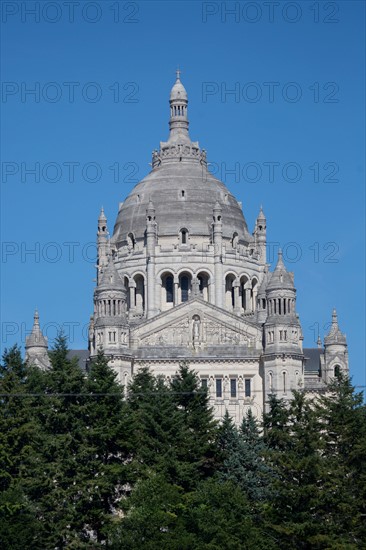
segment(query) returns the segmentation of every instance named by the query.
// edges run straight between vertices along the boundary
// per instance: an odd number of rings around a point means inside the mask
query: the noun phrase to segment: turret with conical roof
[[[33,364],[44,370],[50,367],[50,362],[48,354],[48,340],[43,334],[40,327],[38,310],[36,308],[34,315],[34,321],[31,333],[26,339],[25,352],[25,358],[28,363]]]
[[[341,332],[338,323],[338,317],[335,307],[332,313],[332,321],[330,329],[328,333],[324,338],[325,362],[325,367],[323,375],[323,379],[328,384],[334,376],[341,372],[347,374],[349,369],[348,364],[348,356],[346,335]]]
[[[291,398],[292,390],[298,390],[304,384],[304,357],[302,347],[303,336],[299,319],[296,310],[296,293],[293,274],[288,272],[283,261],[282,251],[279,250],[277,264],[269,279],[266,288],[267,318],[264,324],[264,351],[265,393],[275,393],[279,397],[287,400]]]
[[[266,287],[267,313],[267,319],[265,325],[268,329],[266,337],[266,348],[274,350],[295,349],[300,352],[302,345],[300,337],[299,323],[296,311],[296,290],[294,286],[294,280],[293,273],[288,272],[284,264],[282,250],[280,249],[278,253],[278,260],[275,269],[270,277]]]
[[[128,345],[128,325],[126,309],[126,291],[125,286],[118,273],[114,263],[113,257],[110,253],[107,258],[107,264],[102,270],[99,276],[99,281],[94,292],[94,315],[91,321],[90,328],[90,335],[89,348],[91,356],[95,356],[97,352],[98,348],[102,347],[106,354],[117,354],[122,352]]]

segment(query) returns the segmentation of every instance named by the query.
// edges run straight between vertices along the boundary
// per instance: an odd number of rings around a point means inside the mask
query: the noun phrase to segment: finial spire
[[[324,339],[325,344],[327,345],[337,343],[346,345],[346,337],[341,331],[338,324],[338,319],[337,312],[335,308],[333,308],[332,315],[332,321],[329,333],[328,334]]]
[[[332,315],[332,324],[338,324],[338,320],[336,308],[333,308]]]
[[[179,68],[176,71],[176,80],[171,90],[170,97],[170,120],[169,124],[170,128],[170,136],[169,141],[175,140],[190,143],[188,132],[189,123],[187,113],[188,98],[187,93],[180,79],[181,72]]]

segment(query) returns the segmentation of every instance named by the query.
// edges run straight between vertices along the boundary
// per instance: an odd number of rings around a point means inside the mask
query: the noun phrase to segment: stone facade
[[[293,389],[322,390],[338,370],[348,371],[347,346],[345,336],[340,332],[335,311],[330,333],[318,348],[304,349],[301,325],[296,310],[296,293],[293,274],[287,271],[280,251],[275,269],[271,272],[266,260],[267,229],[265,216],[261,207],[252,235],[248,229],[240,204],[221,181],[216,179],[208,170],[205,151],[189,138],[188,98],[178,73],[170,97],[169,141],[160,143],[160,150],[153,151],[151,172],[134,188],[120,206],[112,237],[108,234],[107,221],[103,208],[98,219],[97,245],[98,249],[97,284],[94,295],[94,311],[90,321],[89,340],[90,358],[94,357],[99,347],[103,347],[122,384],[127,384],[140,367],[146,366],[168,380],[174,377],[180,362],[187,361],[208,388],[216,416],[221,418],[226,408],[239,423],[249,406],[258,417],[263,413],[269,392],[289,400]],[[32,349],[28,344],[27,357],[32,361]]]

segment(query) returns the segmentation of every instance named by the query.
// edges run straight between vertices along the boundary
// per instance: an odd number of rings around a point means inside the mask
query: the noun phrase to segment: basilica
[[[94,305],[89,327],[89,349],[70,352],[87,363],[95,357],[99,348],[103,349],[120,381],[126,387],[136,372],[143,367],[149,367],[152,373],[163,376],[167,382],[173,379],[182,361],[197,373],[203,387],[207,388],[216,417],[222,417],[226,409],[239,423],[249,407],[259,419],[265,409],[269,394],[273,393],[285,400],[291,399],[292,390],[301,390],[313,395],[322,390],[337,372],[348,372],[347,340],[338,327],[337,312],[333,311],[331,328],[323,343],[319,339],[316,348],[303,348],[302,329],[296,307],[296,292],[293,273],[287,270],[280,251],[275,265],[270,269],[266,256],[267,227],[264,212],[260,209],[253,232],[249,230],[240,204],[225,185],[211,174],[207,167],[206,151],[189,138],[188,97],[178,73],[170,94],[169,138],[152,153],[152,170],[120,204],[112,236],[108,230],[107,219],[102,208],[98,220],[97,240],[98,260]],[[42,335],[36,311],[33,329],[26,342],[26,359],[42,368],[49,368],[47,339]]]

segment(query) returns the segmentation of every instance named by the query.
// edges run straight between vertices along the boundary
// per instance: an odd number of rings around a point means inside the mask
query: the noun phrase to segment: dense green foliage
[[[214,421],[206,389],[202,389],[196,375],[183,363],[170,383],[146,369],[139,370],[129,388],[121,388],[101,351],[87,373],[82,372],[76,362],[68,359],[65,337],[60,335],[51,354],[51,368],[45,372],[23,363],[18,347],[5,352],[0,372],[0,547],[11,550],[90,549],[164,550],[319,549],[366,549],[366,409],[348,378],[339,376],[324,395],[315,402],[308,401],[303,393],[296,393],[288,406],[272,395],[261,426],[248,410],[240,426],[236,426],[227,412],[220,424]]]

